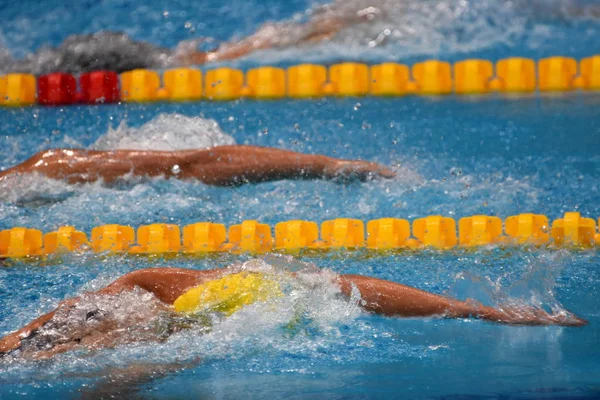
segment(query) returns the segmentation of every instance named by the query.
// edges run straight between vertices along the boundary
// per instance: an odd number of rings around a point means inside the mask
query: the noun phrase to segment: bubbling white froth
[[[512,46],[519,42],[525,42],[528,47],[534,48],[552,40],[554,31],[548,20],[559,18],[563,19],[584,18],[596,12],[592,7],[566,7],[563,3],[551,1],[527,1],[519,0],[507,1],[423,0],[419,1],[401,0],[336,0],[329,4],[313,8],[296,17],[294,21],[304,21],[308,18],[328,17],[335,21],[341,21],[343,28],[326,40],[310,42],[305,46],[297,44],[303,39],[311,36],[315,28],[309,24],[297,23],[287,21],[277,23],[285,38],[276,40],[276,49],[264,51],[250,56],[252,60],[270,63],[286,60],[297,60],[299,53],[305,62],[319,62],[338,58],[380,60],[400,60],[405,57],[420,56],[437,56],[449,52],[454,54],[478,51],[496,46]]]
[[[0,180],[0,199],[2,202],[15,203],[21,205],[25,204],[32,206],[48,204],[63,200],[69,197],[75,192],[83,186],[69,185],[61,181],[46,178],[46,177],[37,173],[32,174],[16,175],[8,176]],[[10,206],[0,204],[0,209]],[[5,215],[9,213],[5,210],[3,210]]]
[[[134,150],[152,150],[169,151],[176,150],[208,148],[225,145],[232,145],[236,143],[233,137],[223,132],[215,120],[198,117],[190,117],[174,113],[172,114],[160,114],[140,127],[129,127],[124,120],[116,129],[109,128],[108,132],[97,140],[91,147],[92,149],[105,150],[125,149]]]
[[[352,25],[340,32],[335,41],[348,45],[359,45],[371,48],[392,43],[398,43],[410,53],[437,52],[445,48],[450,48],[458,51],[473,50],[483,46],[504,41],[510,34],[511,28],[522,28],[525,18],[519,18],[510,2],[498,2],[436,1],[427,0],[421,1],[375,0],[336,1],[332,7],[336,9],[335,13],[346,16],[350,14],[365,15],[368,22]]]

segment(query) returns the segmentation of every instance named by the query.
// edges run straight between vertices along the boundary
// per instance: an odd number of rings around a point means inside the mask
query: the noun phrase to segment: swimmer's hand
[[[214,51],[206,52],[199,50],[199,46],[213,41],[213,39],[209,37],[200,37],[183,41],[178,44],[173,55],[173,64],[176,66],[187,66],[204,64],[210,60],[210,55],[214,53]]]
[[[482,306],[477,314],[478,317],[495,322],[517,325],[551,325],[570,326],[574,327],[579,326],[583,326],[587,324],[587,320],[579,317],[572,313],[565,310],[559,313],[551,314],[541,308],[530,306],[514,306],[503,306],[499,308],[487,307]]]
[[[334,160],[331,166],[325,170],[325,175],[329,178],[354,179],[365,180],[378,177],[385,178],[394,178],[396,175],[391,169],[376,163],[364,161],[344,160]]]
[[[174,57],[175,65],[180,66],[187,66],[200,65],[204,64],[209,61],[210,55],[212,53],[208,53],[200,51],[192,51],[194,52],[176,54]]]

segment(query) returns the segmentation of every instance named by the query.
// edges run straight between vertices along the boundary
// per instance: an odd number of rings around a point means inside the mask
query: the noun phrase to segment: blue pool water
[[[134,105],[0,110],[0,168],[6,168],[46,148],[103,146],[113,148],[129,140],[144,148],[155,145],[178,148],[200,144],[197,129],[219,132],[210,119],[237,142],[376,161],[392,166],[399,173],[396,179],[363,182],[285,181],[232,188],[216,188],[189,182],[153,180],[108,187],[97,184],[71,186],[31,176],[0,186],[0,229],[19,225],[50,231],[62,225],[73,225],[89,234],[92,227],[113,222],[135,226],[156,222],[186,224],[202,220],[231,224],[253,218],[270,224],[289,219],[325,220],[344,216],[366,220],[389,216],[412,219],[437,213],[455,218],[481,213],[503,217],[531,211],[556,219],[566,211],[579,210],[584,217],[600,218],[599,192],[600,164],[600,94],[561,96],[446,98],[359,98],[298,101]],[[306,307],[311,316],[293,336],[281,329],[286,312],[262,313],[253,307],[242,311],[203,336],[184,331],[162,344],[132,344],[88,354],[68,353],[48,361],[16,361],[0,364],[0,397],[80,397],[107,386],[101,377],[115,368],[142,363],[179,365],[179,369],[136,385],[133,393],[156,398],[204,397],[209,398],[383,398],[407,396],[418,398],[554,398],[599,396],[598,339],[600,335],[598,251],[571,252],[537,249],[486,248],[475,251],[423,252],[376,256],[361,252],[302,257],[339,273],[358,273],[393,280],[430,291],[492,304],[508,298],[571,310],[590,321],[584,328],[502,326],[473,320],[393,319],[362,314],[352,307],[311,297]],[[500,2],[447,2],[456,13],[402,41],[373,49],[361,44],[365,32],[350,32],[346,41],[309,48],[267,52],[263,57],[282,65],[312,58],[329,63],[344,58],[371,61],[390,59],[410,61],[435,55],[450,60],[474,56],[497,58],[515,54],[535,57],[558,54],[580,57],[598,53],[598,21],[521,13]],[[73,12],[59,2],[5,7],[0,37],[14,57],[30,52],[46,41],[56,45],[68,34],[120,28],[135,36],[167,47],[193,35],[209,35],[221,40],[251,32],[267,19],[281,20],[309,7],[305,2],[179,2],[167,9],[122,1],[80,3]],[[44,263],[14,263],[0,270],[0,336],[8,333],[58,304],[61,299],[102,287],[120,275],[137,268],[166,265],[203,269],[225,266],[249,257],[229,255],[196,259],[106,257],[88,254],[67,256]],[[240,61],[241,66],[261,62],[262,55]]]

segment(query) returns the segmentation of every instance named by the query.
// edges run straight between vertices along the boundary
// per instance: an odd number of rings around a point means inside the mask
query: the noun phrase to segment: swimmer
[[[244,38],[223,43],[208,51],[200,51],[198,46],[211,40],[204,37],[181,42],[175,49],[163,48],[146,42],[134,40],[124,33],[104,31],[93,34],[75,35],[69,37],[57,47],[44,47],[20,60],[14,60],[7,56],[0,58],[0,70],[7,72],[23,72],[37,74],[45,74],[53,72],[79,73],[97,70],[111,70],[119,73],[138,68],[158,69],[202,64],[236,59],[261,50],[290,48],[334,39],[350,28],[358,25],[366,27],[377,26],[369,32],[358,33],[360,42],[370,47],[383,45],[393,36],[402,41],[416,33],[407,18],[416,13],[419,21],[429,21],[431,30],[438,26],[437,15],[446,11],[450,14],[450,23],[464,12],[465,4],[456,5],[434,1],[384,0],[336,0],[330,3],[312,8],[305,13],[309,17],[301,16],[292,20],[265,23],[254,33]],[[600,18],[600,7],[575,1],[554,2],[529,0],[515,0],[503,2],[521,10],[529,9],[529,14],[536,18]]]
[[[100,180],[108,184],[128,176],[143,177],[158,177],[197,180],[206,184],[222,186],[287,179],[314,179],[318,178],[331,179],[366,179],[370,177],[378,177],[391,178],[395,176],[394,172],[387,168],[374,163],[357,160],[343,160],[320,155],[310,155],[279,149],[239,145],[213,147],[209,149],[170,151],[113,150],[109,151],[72,149],[58,149],[42,151],[20,164],[0,172],[0,183],[9,177],[25,174],[37,173],[52,179],[64,180],[71,184],[92,182]]]
[[[201,38],[182,42],[174,49],[159,47],[146,42],[134,40],[124,33],[116,32],[99,32],[94,34],[74,35],[69,37],[57,47],[45,47],[21,60],[1,60],[0,70],[7,72],[18,72],[38,74],[45,74],[53,72],[80,73],[98,70],[111,70],[119,73],[139,68],[163,68],[187,66],[235,59],[259,50],[290,47],[324,40],[332,37],[342,28],[368,20],[368,13],[350,13],[338,14],[330,12],[328,6],[316,10],[307,22],[292,22],[266,23],[253,34],[240,40],[224,43],[212,50],[206,52],[198,50],[198,46],[208,40]]]
[[[412,317],[476,318],[497,323],[521,325],[549,325],[582,326],[588,322],[568,312],[552,315],[541,309],[527,306],[488,307],[472,300],[462,301],[434,294],[397,283],[360,275],[336,274],[329,270],[321,270],[314,266],[296,268],[288,262],[289,268],[268,264],[258,259],[243,264],[212,270],[195,270],[176,268],[151,268],[138,270],[124,275],[103,289],[61,302],[57,309],[39,317],[24,327],[0,339],[0,354],[15,353],[14,355],[44,358],[76,348],[102,348],[135,341],[164,341],[174,332],[200,326],[202,331],[210,330],[211,314],[227,317],[252,304],[271,301],[286,295],[284,284],[286,279],[306,286],[310,291],[324,284],[333,285],[339,296],[354,300],[367,312],[390,317]],[[126,316],[120,320],[111,317],[110,304],[116,304],[117,296],[129,296],[121,300],[121,305],[112,308],[135,307],[131,311],[121,310]],[[145,304],[138,300],[145,296]],[[63,329],[69,323],[72,329]],[[157,318],[164,322],[157,324]],[[87,302],[88,308],[81,304]]]

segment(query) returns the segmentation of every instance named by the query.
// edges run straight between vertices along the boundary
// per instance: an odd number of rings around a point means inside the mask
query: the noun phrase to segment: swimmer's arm
[[[366,161],[338,159],[321,155],[310,155],[279,149],[251,146],[222,146],[203,151],[198,154],[190,154],[188,158],[190,165],[186,168],[187,174],[208,184],[219,185],[225,185],[269,181],[283,179],[353,177],[364,179],[370,176],[380,176],[388,178],[395,176],[394,172],[380,165]]]
[[[348,14],[336,12],[334,8],[335,4],[329,4],[327,8],[316,9],[312,17],[304,23],[289,21],[265,24],[254,33],[236,42],[226,43],[215,50],[207,52],[195,51],[176,55],[176,63],[187,65],[202,64],[208,62],[212,62],[230,60],[245,56],[255,51],[281,47],[287,47],[318,42],[330,39],[343,29],[352,25],[368,21],[370,19],[358,13]]]
[[[367,162],[342,160],[320,155],[310,155],[283,150],[251,146],[221,146],[210,149],[171,151],[148,151],[126,150],[102,151],[74,149],[53,149],[40,152],[21,164],[0,172],[0,180],[14,174],[38,173],[54,179],[61,179],[73,183],[93,182],[101,179],[108,184],[127,175],[146,177],[163,176],[167,178],[196,179],[208,184],[225,185],[290,178],[332,178],[336,176],[353,176],[364,178],[372,174],[387,177],[395,176],[392,171],[376,164]]]
[[[27,160],[20,164],[0,172],[0,180],[13,175],[36,173],[55,179],[65,180],[71,183],[80,183],[93,182],[101,179],[108,183],[112,182],[127,175],[153,177],[158,176],[173,177],[173,167],[181,163],[181,156],[186,152],[121,150],[107,151],[76,149],[51,149],[38,152]]]
[[[360,293],[362,301],[361,305],[368,311],[388,316],[415,317],[441,316],[451,318],[467,318],[472,317],[499,323],[535,325],[548,325],[552,324],[577,326],[584,325],[588,322],[573,315],[567,317],[551,315],[540,309],[526,308],[501,310],[474,302],[466,302],[437,295],[411,287],[388,281],[356,275],[341,275],[338,279],[343,293],[350,297],[353,285]]]
[[[114,295],[127,290],[133,290],[136,286],[154,294],[158,299],[167,304],[172,304],[182,294],[191,288],[208,281],[218,279],[224,276],[238,271],[238,266],[231,266],[231,267],[200,271],[180,268],[149,268],[137,270],[122,276],[111,284],[97,292],[97,294]]]
[[[279,47],[284,47],[317,42],[329,39],[336,35],[339,31],[348,25],[348,21],[332,16],[325,18],[321,18],[309,21],[304,24],[299,24],[294,28],[302,31],[303,33],[296,41],[292,42],[284,36],[289,34],[290,29],[295,29],[291,26],[292,22],[265,25],[255,33],[235,43],[228,43],[211,52],[205,53],[197,52],[195,60],[199,64],[206,62],[222,61],[236,59],[256,51]]]
[[[200,357],[193,360],[185,362],[177,362],[162,364],[144,363],[131,364],[125,367],[110,367],[101,371],[96,371],[92,374],[72,374],[73,377],[96,378],[101,377],[102,379],[93,386],[82,390],[82,398],[130,398],[132,394],[138,392],[141,386],[165,377],[171,374],[179,372],[185,369],[193,368],[201,362]]]

